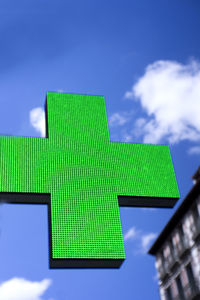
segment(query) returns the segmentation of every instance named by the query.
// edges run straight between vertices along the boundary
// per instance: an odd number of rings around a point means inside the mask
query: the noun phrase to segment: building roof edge
[[[200,194],[199,190],[200,186],[200,179],[198,179],[192,188],[186,196],[166,225],[163,229],[158,237],[154,243],[151,247],[148,252],[148,254],[155,255],[162,246],[168,235],[169,236],[170,235],[174,228],[180,221],[187,211],[190,206],[192,205],[195,200],[197,195]]]

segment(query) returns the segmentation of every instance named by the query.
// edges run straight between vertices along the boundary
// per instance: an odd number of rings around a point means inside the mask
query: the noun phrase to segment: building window
[[[173,300],[172,294],[172,290],[170,285],[166,290],[165,292],[166,300]]]
[[[178,248],[179,243],[180,245],[181,239],[181,233],[179,229],[180,228],[178,228],[175,233],[173,237],[173,242],[176,248]]]
[[[181,281],[180,274],[176,279],[176,283],[178,291],[179,298],[182,300],[186,299],[185,298],[183,286]]]
[[[190,216],[189,214],[188,220],[190,231],[194,226],[194,211],[192,211],[194,210],[190,211]]]
[[[194,275],[192,267],[190,263],[186,266],[186,270],[189,284],[188,282],[188,284],[190,291],[190,295],[194,295],[195,294],[197,290],[197,286],[196,284]]]
[[[189,263],[186,267],[186,269],[188,280],[191,285],[195,284],[195,281],[193,272],[191,264]]]
[[[188,238],[185,234],[183,230],[183,226],[181,223],[177,228],[176,232],[173,238],[173,241],[176,249],[175,251],[178,256],[181,257],[187,253],[189,249],[189,242]]]
[[[195,207],[194,205],[191,211],[190,220],[190,229],[192,233],[192,237],[194,241],[195,240],[200,236],[200,218],[197,206],[196,204]]]
[[[171,255],[173,259],[175,258],[177,253],[176,250],[175,246],[173,242],[173,240],[171,237],[169,241]]]
[[[166,264],[165,259],[163,254],[163,250],[161,250],[158,256],[157,263],[157,268],[159,275],[160,279],[163,280],[164,280],[164,279],[167,275]]]
[[[199,215],[198,209],[196,203],[192,208],[192,213],[194,217],[194,221],[197,221],[200,216]]]
[[[164,253],[164,259],[167,260],[169,258],[170,254],[170,248],[169,244],[165,244]]]
[[[181,223],[178,227],[178,230],[180,237],[181,240],[183,238],[185,234],[184,233],[183,226]]]
[[[171,236],[168,240],[168,246],[165,253],[166,254],[165,258],[166,256],[166,267],[171,270],[173,268],[176,266],[177,266],[178,260],[177,252],[174,245]]]

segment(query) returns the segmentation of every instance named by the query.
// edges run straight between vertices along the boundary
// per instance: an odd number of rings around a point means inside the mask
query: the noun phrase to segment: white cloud
[[[147,233],[149,234],[142,235],[141,238],[141,250],[144,254],[145,253],[147,252],[151,242],[156,238],[157,234],[155,233]]]
[[[38,107],[31,110],[29,116],[30,118],[30,122],[33,127],[39,132],[40,132],[41,136],[41,137],[45,137],[45,114],[44,110],[40,107]]]
[[[148,233],[143,233],[142,235],[142,230],[139,230],[134,227],[131,227],[124,236],[124,242],[128,241],[129,240],[133,240],[134,238],[136,246],[133,253],[136,255],[146,254],[149,248],[152,241],[153,240],[156,238],[157,234],[152,232]]]
[[[196,146],[192,147],[188,150],[188,154],[200,154],[200,146]]]
[[[110,127],[122,126],[130,121],[131,117],[132,116],[134,112],[132,111],[128,112],[123,112],[117,113],[119,112],[114,113],[109,117],[108,122]]]
[[[164,139],[173,144],[186,140],[195,142],[200,141],[200,120],[199,116],[200,110],[200,63],[194,60],[185,65],[174,61],[163,61],[161,60],[147,66],[144,74],[132,88],[133,89],[125,94],[125,98],[132,99],[139,102],[149,118],[141,118],[137,119],[134,125],[133,134],[137,136],[142,135],[144,143],[157,143]],[[192,153],[196,153],[194,149]]]
[[[111,127],[116,126],[120,126],[124,125],[127,121],[127,119],[118,113],[113,113],[115,114],[112,114],[109,120],[109,123]]]
[[[43,295],[50,285],[51,284],[51,280],[47,279],[42,280],[41,282],[37,282],[29,281],[25,279],[21,278],[13,278],[0,284],[0,299],[7,300],[42,300],[41,296]]]
[[[132,239],[136,237],[138,233],[138,231],[136,231],[135,227],[131,227],[133,228],[130,228],[126,234],[124,236],[124,241],[126,241]]]
[[[115,113],[111,115],[108,121],[110,126],[113,127],[117,126],[121,126],[125,124],[129,121],[129,118],[128,117],[124,115],[124,113]]]
[[[125,134],[123,137],[123,142],[131,142],[132,140],[132,136],[128,134]]]

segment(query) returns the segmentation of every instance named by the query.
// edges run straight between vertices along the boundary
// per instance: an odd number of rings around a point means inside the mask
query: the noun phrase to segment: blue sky
[[[191,177],[199,165],[200,145],[200,41],[199,37],[200,19],[200,4],[198,0],[110,1],[68,1],[36,0],[22,1],[0,0],[0,135],[44,137],[44,104],[47,91],[99,95],[103,95],[105,99],[110,137],[111,141],[139,143],[169,144],[181,197],[173,209],[120,208],[120,213],[125,244],[126,259],[119,270],[48,270],[48,238],[47,207],[43,205],[23,205],[5,204],[0,206],[0,299],[9,300],[41,300],[124,299],[128,300],[159,299],[158,286],[154,264],[155,259],[147,254],[148,249],[191,188],[192,184]]]

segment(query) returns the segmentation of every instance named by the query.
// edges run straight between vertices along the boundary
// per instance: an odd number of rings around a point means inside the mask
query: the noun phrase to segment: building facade
[[[192,178],[193,178],[194,183],[193,187],[174,214],[152,246],[148,253],[155,256],[156,260],[155,264],[158,274],[161,300],[200,300],[200,167]]]

